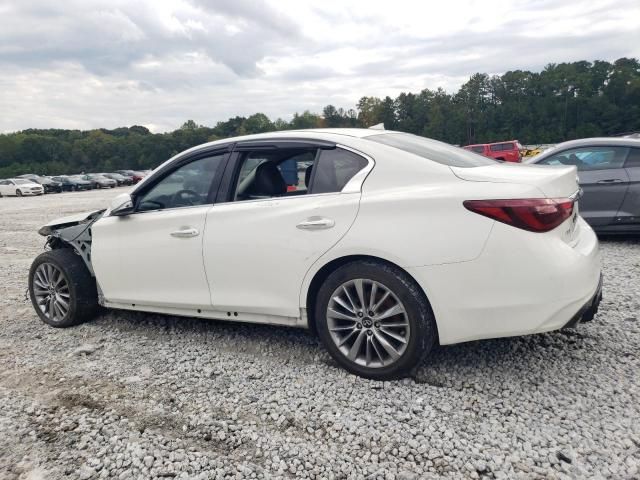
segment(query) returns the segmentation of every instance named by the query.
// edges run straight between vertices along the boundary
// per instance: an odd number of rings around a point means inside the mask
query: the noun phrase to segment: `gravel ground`
[[[608,239],[602,241],[605,274],[604,299],[595,321],[578,329],[528,337],[477,342],[438,349],[411,380],[377,383],[348,375],[331,361],[316,339],[306,331],[112,311],[87,324],[69,329],[53,329],[41,323],[24,297],[30,261],[42,250],[43,240],[35,231],[46,219],[103,206],[116,190],[25,198],[0,198],[0,420],[0,479],[117,478],[335,478],[408,479],[427,478],[640,478],[640,384],[638,348],[640,344],[640,239]]]

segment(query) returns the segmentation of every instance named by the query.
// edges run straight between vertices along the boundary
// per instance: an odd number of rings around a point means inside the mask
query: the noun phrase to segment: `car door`
[[[138,306],[157,306],[181,308],[210,308],[211,299],[202,259],[202,243],[207,213],[210,209],[229,154],[218,151],[201,154],[194,158],[186,158],[170,168],[161,170],[133,193],[134,212],[125,216],[109,216],[101,218],[93,227],[92,260],[97,279],[107,304],[134,304]]]
[[[373,166],[373,161],[358,153],[341,148],[293,149],[287,147],[264,151],[240,146],[233,156],[233,175],[228,178],[228,191],[221,192],[223,202],[216,202],[207,215],[203,252],[206,274],[210,285],[214,309],[248,319],[247,314],[270,315],[294,319],[300,317],[299,296],[304,276],[312,264],[344,236],[355,220],[360,200],[360,186],[365,170]],[[295,185],[286,182],[282,173],[290,170],[292,161],[296,163],[297,181]]]
[[[617,216],[617,223],[623,224],[633,224],[640,225],[640,148],[631,147],[624,165],[629,179],[629,184],[622,205],[619,210]]]
[[[7,180],[0,180],[0,194],[3,195],[9,195],[9,181]]]
[[[559,164],[577,166],[580,186],[583,190],[583,195],[579,203],[580,215],[594,227],[609,225],[613,223],[624,200],[629,183],[629,176],[624,168],[624,164],[628,149],[620,146],[603,146],[599,145],[567,149],[556,153],[537,163],[550,165]]]

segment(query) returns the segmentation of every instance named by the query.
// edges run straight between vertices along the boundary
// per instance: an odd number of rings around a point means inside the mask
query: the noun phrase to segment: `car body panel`
[[[160,211],[141,212],[127,216],[105,216],[93,225],[94,242],[92,248],[94,270],[104,296],[108,301],[142,305],[209,307],[210,303],[210,294],[202,259],[202,242],[207,212],[212,206],[206,205]],[[199,235],[188,238],[176,237],[171,234],[188,225],[198,230]]]
[[[214,205],[208,213],[203,252],[206,273],[211,287],[213,306],[217,309],[293,317],[300,317],[298,301],[300,286],[307,271],[314,262],[340,240],[352,225],[358,211],[360,196],[358,192],[297,196],[277,199],[223,203]],[[313,218],[329,219],[334,223],[333,227],[317,230],[299,229],[298,224]]]

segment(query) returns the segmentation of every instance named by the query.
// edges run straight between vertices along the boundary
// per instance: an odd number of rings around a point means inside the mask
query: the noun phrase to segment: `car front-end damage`
[[[102,209],[61,218],[55,220],[41,227],[38,231],[39,234],[47,237],[45,248],[55,249],[64,248],[72,248],[83,260],[91,275],[95,277],[91,260],[91,252],[92,236],[91,227],[97,220],[101,218],[106,210]]]

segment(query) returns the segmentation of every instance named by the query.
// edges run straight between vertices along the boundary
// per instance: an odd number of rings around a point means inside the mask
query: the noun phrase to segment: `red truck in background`
[[[465,146],[463,148],[493,159],[509,162],[521,162],[521,154],[520,152],[523,148],[521,144],[516,140],[484,144],[476,144]]]

